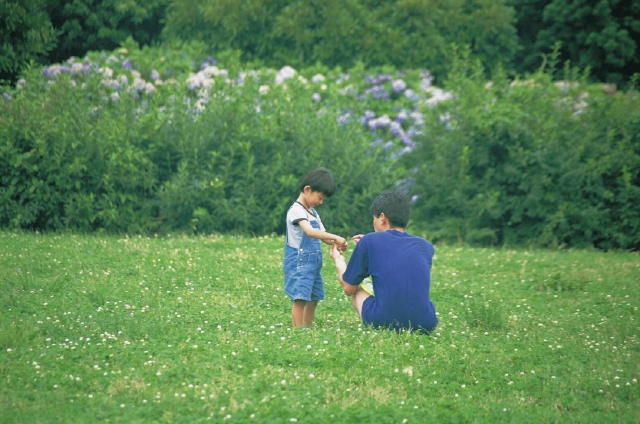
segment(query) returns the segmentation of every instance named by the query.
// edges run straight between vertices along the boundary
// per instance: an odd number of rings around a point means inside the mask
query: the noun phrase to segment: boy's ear
[[[306,194],[310,194],[312,190],[310,186],[308,185],[303,188],[303,192]]]

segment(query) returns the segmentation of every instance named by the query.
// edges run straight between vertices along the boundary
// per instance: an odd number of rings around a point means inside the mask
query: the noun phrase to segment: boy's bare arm
[[[321,240],[331,244],[335,243],[340,246],[343,246],[347,244],[346,240],[342,237],[319,229],[313,228],[309,222],[304,220],[298,222],[298,224],[303,230],[307,236]]]

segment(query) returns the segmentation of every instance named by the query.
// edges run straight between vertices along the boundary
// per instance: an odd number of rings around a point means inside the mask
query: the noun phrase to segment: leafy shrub
[[[396,166],[397,156],[407,149],[408,140],[392,136],[387,129],[391,118],[374,128],[359,119],[366,109],[389,100],[373,99],[351,84],[341,87],[335,80],[351,78],[345,74],[304,76],[288,67],[278,72],[268,69],[241,71],[236,53],[225,54],[226,68],[213,66],[211,58],[205,58],[200,67],[193,57],[174,55],[181,64],[193,61],[194,68],[159,72],[148,55],[161,53],[155,48],[139,49],[132,43],[110,54],[94,53],[82,60],[31,71],[23,82],[0,103],[0,182],[0,226],[54,230],[63,229],[144,232],[179,230],[234,232],[261,234],[284,230],[284,214],[298,193],[297,183],[307,171],[323,165],[331,169],[338,183],[338,193],[322,207],[323,220],[332,228],[353,232],[369,231],[370,219],[365,212],[374,195],[398,181],[401,169]],[[159,57],[170,57],[172,52],[162,52]],[[134,69],[139,64],[145,75]],[[199,45],[191,44],[200,55]],[[385,77],[384,84],[393,82]]]
[[[564,81],[552,81],[553,69],[542,70],[526,79],[511,81],[503,74],[496,74],[492,81],[485,80],[481,67],[461,59],[452,70],[448,84],[455,94],[452,101],[432,110],[431,120],[440,120],[440,125],[429,126],[413,155],[407,156],[407,166],[415,170],[413,192],[420,196],[414,213],[434,239],[459,240],[472,243],[563,245],[634,249],[640,248],[640,143],[640,100],[635,92],[607,96],[600,86],[591,86],[573,70],[565,68]]]

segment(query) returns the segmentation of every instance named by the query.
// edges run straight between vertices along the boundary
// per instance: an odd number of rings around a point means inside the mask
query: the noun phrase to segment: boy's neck
[[[304,197],[304,193],[301,193],[298,198],[297,201],[297,202],[301,204],[309,211],[311,211],[312,208],[308,205],[305,198]]]

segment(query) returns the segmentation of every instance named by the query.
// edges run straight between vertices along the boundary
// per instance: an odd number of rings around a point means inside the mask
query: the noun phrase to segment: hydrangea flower
[[[43,76],[49,77],[51,79],[55,78],[63,72],[63,67],[60,65],[56,64],[49,67],[47,67],[43,68],[43,72],[42,70]]]
[[[404,135],[404,131],[400,123],[396,121],[390,123],[389,127],[390,131],[393,135],[397,137],[401,137]]]
[[[371,94],[372,97],[376,99],[380,99],[385,100],[389,99],[390,95],[389,94],[384,88],[382,85],[374,85],[374,86],[363,91],[367,94]]]
[[[312,77],[312,82],[315,83],[319,83],[323,81],[325,81],[325,76],[319,73]]]
[[[218,61],[211,56],[209,56],[203,60],[200,65],[200,69],[203,70],[209,66],[214,65],[218,63]]]
[[[321,100],[321,95],[318,93],[314,93],[312,96],[312,100],[316,102],[320,102]]]
[[[155,82],[156,81],[160,79],[160,75],[158,71],[154,69],[153,69],[150,74],[150,80]]]
[[[6,92],[3,93],[3,98],[6,103],[10,102],[12,98],[10,94]]]
[[[430,87],[427,91],[431,93],[431,98],[427,99],[425,102],[426,105],[433,107],[438,103],[447,100],[451,100],[453,97],[452,93],[441,89],[436,87]]]
[[[113,92],[110,97],[113,102],[116,103],[119,101],[120,97],[119,93],[116,91],[117,92]]]
[[[373,119],[368,122],[368,125],[371,130],[374,130],[380,128],[384,128],[388,127],[391,123],[391,120],[388,115],[384,115],[380,117]]]
[[[404,94],[409,100],[416,101],[418,100],[418,96],[413,89],[407,89]]]
[[[280,84],[288,79],[292,78],[296,73],[296,70],[290,66],[287,65],[280,69],[276,75],[275,80],[275,84]]]
[[[122,67],[129,70],[133,70],[134,69],[133,65],[129,60],[127,57],[122,63]]]
[[[260,95],[264,95],[267,94],[270,89],[271,88],[267,85],[261,85],[259,88],[259,93]]]
[[[146,88],[146,81],[140,78],[135,78],[133,84],[136,90],[139,91],[144,91]]]
[[[103,67],[105,68],[100,68],[98,72],[102,73],[106,78],[111,78],[113,75],[113,71],[112,69],[108,67]]]
[[[347,112],[337,117],[336,120],[338,123],[342,125],[348,122],[351,116],[351,112]]]
[[[394,93],[400,93],[404,91],[407,87],[407,85],[405,81],[401,79],[396,80],[392,81],[392,89]]]
[[[396,121],[400,123],[401,123],[408,119],[409,116],[408,115],[406,110],[402,110],[397,114],[396,119]]]
[[[374,119],[376,115],[375,112],[374,112],[370,110],[366,110],[364,113],[363,117],[360,119],[361,123],[365,125],[367,124],[369,120]]]
[[[84,65],[81,63],[75,63],[71,65],[71,75],[75,76],[79,74],[83,73],[83,71]]]
[[[214,83],[214,80],[206,75],[205,72],[202,71],[195,74],[191,73],[187,79],[187,82],[189,90],[193,91],[201,87],[209,89]]]

